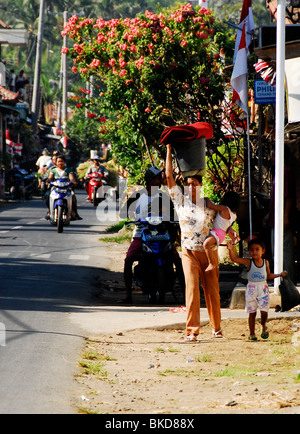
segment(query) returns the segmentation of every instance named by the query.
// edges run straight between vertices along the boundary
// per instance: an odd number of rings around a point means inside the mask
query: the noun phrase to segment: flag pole
[[[247,148],[248,170],[248,195],[249,217],[249,236],[251,241],[253,235],[252,230],[252,200],[251,171],[251,156],[250,137],[249,126],[250,122],[249,107],[249,97],[248,99],[249,91],[249,87],[248,72],[247,74],[247,81],[246,79],[247,87],[247,100],[246,98],[247,104]],[[247,22],[245,22],[245,35],[247,32]],[[248,67],[247,70],[248,71]]]
[[[250,240],[251,240],[253,236],[252,229],[252,197],[251,176],[251,152],[250,143],[249,122],[250,119],[249,114],[249,110],[248,108],[247,115],[247,147],[248,167],[248,188],[249,202],[248,200],[249,206],[249,232]]]
[[[275,205],[274,250],[274,274],[280,274],[283,269],[283,247],[284,225],[284,99],[285,85],[284,87],[285,75],[284,67],[285,65],[285,12],[286,0],[278,0],[277,15],[276,61],[276,110],[275,117],[276,121],[275,134]],[[280,278],[276,278],[274,282],[274,287],[275,293],[279,294],[279,290]]]
[[[248,171],[248,188],[249,220],[249,232],[250,238],[251,240],[253,235],[252,222],[252,199],[251,176],[251,153],[249,128],[250,120],[248,96],[248,73],[247,60],[249,53],[249,46],[252,40],[252,33],[254,29],[254,25],[251,0],[243,0],[242,8],[239,26],[237,26],[237,32],[233,60],[234,66],[231,78],[231,83],[233,90],[233,100],[246,114],[247,122],[247,149]],[[244,168],[246,165],[246,158],[244,158]],[[244,144],[244,151],[246,148]]]

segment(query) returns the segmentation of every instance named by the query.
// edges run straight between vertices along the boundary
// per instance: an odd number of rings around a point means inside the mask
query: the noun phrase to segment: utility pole
[[[42,56],[42,46],[44,23],[44,16],[45,0],[40,0],[39,24],[37,40],[36,57],[34,83],[32,99],[32,120],[33,130],[35,134],[37,131],[37,124],[39,111],[40,89],[41,60]]]
[[[280,274],[283,269],[283,250],[284,228],[284,133],[285,81],[285,22],[286,0],[279,0],[277,8],[276,39],[276,107],[275,150],[275,211],[274,244],[274,274]],[[275,293],[279,294],[280,278],[276,278],[274,282]]]
[[[62,103],[58,102],[58,110],[57,119],[61,124],[62,128],[65,129],[67,121],[67,94],[68,88],[67,65],[67,54],[62,52],[61,62],[60,81],[59,88],[62,89]],[[51,12],[50,8],[48,8],[47,13],[49,15],[63,15],[64,21],[64,27],[68,19],[68,15],[75,15],[75,12],[71,13],[68,12],[68,9],[61,13],[59,12]],[[63,40],[63,47],[67,47],[67,41],[68,37],[64,35]],[[83,8],[82,12],[81,12],[76,15],[80,16],[85,16],[85,9]]]
[[[67,120],[67,54],[63,52],[62,57],[62,126],[65,131]],[[64,27],[68,19],[68,10],[65,10],[63,15],[64,17]],[[63,41],[63,46],[67,48],[67,36],[64,36]]]

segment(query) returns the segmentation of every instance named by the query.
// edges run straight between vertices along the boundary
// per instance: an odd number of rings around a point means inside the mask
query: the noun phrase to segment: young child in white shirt
[[[269,336],[269,332],[266,324],[268,317],[268,312],[270,303],[269,290],[267,281],[278,277],[287,275],[287,270],[279,274],[274,274],[270,272],[269,262],[263,258],[265,251],[265,245],[263,241],[258,239],[251,239],[248,244],[248,249],[250,258],[241,258],[236,256],[232,249],[232,244],[230,241],[227,245],[230,257],[232,261],[239,264],[243,264],[247,266],[247,274],[248,282],[245,294],[245,300],[246,310],[249,314],[249,319],[248,319],[250,334],[248,338],[251,342],[257,340],[255,333],[255,320],[258,306],[260,308],[261,316],[261,338],[266,340]]]

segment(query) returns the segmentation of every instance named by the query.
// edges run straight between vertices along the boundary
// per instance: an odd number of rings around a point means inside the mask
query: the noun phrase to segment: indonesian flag
[[[252,33],[255,29],[252,10],[252,4],[251,0],[244,0],[241,13],[239,26],[239,30],[237,31],[235,47],[234,59],[234,63],[235,61],[241,38],[244,24],[246,24],[246,39],[247,55],[249,52],[249,47],[252,41]]]
[[[233,91],[233,96],[232,101],[240,107],[244,111],[248,114],[248,87],[247,64],[247,60],[246,41],[245,32],[246,24],[244,24],[241,38],[233,70],[231,78],[231,84]]]
[[[65,149],[67,148],[67,137],[65,134],[60,140],[60,141]]]
[[[8,129],[6,131],[6,145],[11,146],[12,146],[14,142],[10,139],[10,133]]]
[[[21,156],[22,154],[23,144],[19,143],[15,143],[14,145],[14,149],[15,153]]]

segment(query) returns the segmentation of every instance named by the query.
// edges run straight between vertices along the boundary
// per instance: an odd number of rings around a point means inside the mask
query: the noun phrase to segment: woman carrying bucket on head
[[[202,178],[198,175],[185,177],[185,183],[188,188],[189,196],[185,197],[181,189],[176,183],[173,175],[171,145],[167,144],[166,172],[166,177],[170,195],[177,213],[181,230],[182,262],[185,277],[186,287],[186,307],[187,311],[186,334],[186,341],[196,341],[200,330],[200,300],[199,279],[200,277],[206,301],[206,304],[212,328],[212,336],[216,338],[222,337],[221,324],[221,315],[219,285],[219,271],[217,267],[205,273],[205,271],[209,264],[203,245],[204,242],[209,233],[214,218],[215,212],[209,209],[204,198],[200,198],[200,191],[202,184]],[[218,264],[218,252],[213,252],[215,263]],[[236,234],[231,228],[232,236],[235,238]]]

